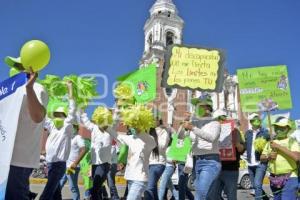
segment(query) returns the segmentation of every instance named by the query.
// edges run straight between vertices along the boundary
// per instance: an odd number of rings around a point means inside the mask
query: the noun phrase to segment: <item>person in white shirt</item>
[[[210,96],[207,95],[193,100],[195,107],[195,111],[196,115],[192,117],[191,121],[184,122],[183,126],[186,130],[190,131],[190,135],[193,142],[192,151],[195,160],[195,164],[194,169],[196,174],[195,185],[196,192],[195,199],[200,200],[207,200],[208,192],[213,182],[218,176],[221,170],[221,164],[219,154],[219,139],[221,131],[221,127],[220,123],[212,118],[213,104]]]
[[[260,162],[260,157],[262,152],[257,152],[255,149],[254,141],[258,138],[262,137],[263,138],[267,141],[271,140],[270,139],[269,131],[266,128],[262,127],[262,122],[258,114],[256,113],[251,113],[248,118],[252,127],[248,130],[246,131],[245,136],[245,140],[247,155],[248,169],[251,183],[254,188],[255,192],[255,199],[264,199],[263,196],[267,197],[264,195],[265,193],[262,186],[263,186],[263,181],[267,168],[267,162]]]
[[[111,111],[104,107],[98,106],[92,115],[93,122],[90,121],[86,113],[81,113],[81,121],[86,128],[91,132],[91,157],[93,185],[91,192],[92,200],[102,200],[101,188],[103,184],[107,179],[107,175],[109,171],[111,163],[112,157],[111,153],[112,143],[113,137],[106,131],[108,127],[112,122],[108,119],[113,117]],[[104,113],[103,115],[98,115],[97,112],[100,111]]]
[[[116,128],[118,125],[118,120],[111,129],[111,126],[108,131],[114,138],[122,144],[128,145],[128,154],[127,161],[124,178],[128,181],[128,191],[127,200],[141,200],[143,194],[146,189],[147,184],[149,176],[149,158],[152,151],[156,146],[156,143],[153,137],[143,131],[134,129],[135,128],[129,128],[132,134],[133,135],[117,134]]]
[[[46,109],[48,101],[48,97],[47,93],[41,85],[35,82],[38,74],[31,71],[25,88],[24,89],[24,98],[19,100],[23,102],[22,103],[21,110],[19,114],[19,121],[16,125],[17,129],[13,152],[12,157],[6,190],[6,200],[25,200],[29,199],[29,178],[32,172],[33,168],[37,168],[39,166],[40,150],[40,142],[41,136],[43,129],[43,125],[46,114]],[[20,65],[22,63],[17,63]]]
[[[73,90],[72,83],[68,82],[67,84],[69,96],[69,108],[68,113],[65,107],[58,107],[53,113],[53,119],[48,119],[45,124],[45,128],[49,134],[46,144],[46,158],[48,170],[48,180],[46,185],[40,198],[40,200],[49,200],[54,199],[58,200],[62,199],[61,194],[60,180],[65,173],[66,169],[66,162],[69,156],[70,152],[72,135],[73,135],[73,124],[75,120],[75,113],[76,111],[75,102],[73,98]]]
[[[82,159],[85,155],[87,151],[87,149],[85,146],[85,142],[82,136],[78,134],[78,125],[74,125],[75,133],[73,138],[71,142],[71,149],[69,157],[67,161],[67,172],[63,177],[60,182],[61,189],[67,181],[68,179],[70,191],[72,194],[72,199],[75,200],[80,200],[80,192],[78,186],[78,177],[80,169],[79,164]]]
[[[111,167],[109,171],[107,180],[110,191],[110,196],[112,200],[120,200],[117,188],[115,184],[115,177],[118,170],[118,165],[118,146],[116,141],[114,139],[112,142],[112,148],[111,155],[112,153]]]
[[[157,144],[157,145],[153,150],[151,153],[149,161],[149,177],[147,189],[145,192],[145,199],[148,200],[158,200],[158,192],[157,185],[159,180],[163,173],[166,166],[166,150],[168,146],[170,140],[169,135],[167,131],[163,126],[163,122],[161,119],[157,118],[156,122],[157,127],[155,128],[150,129],[150,135],[153,136]]]

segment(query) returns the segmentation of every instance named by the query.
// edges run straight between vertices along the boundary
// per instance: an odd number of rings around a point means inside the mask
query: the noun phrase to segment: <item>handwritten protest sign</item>
[[[235,141],[233,140],[234,132],[233,133],[234,126],[234,122],[233,120],[229,120],[221,124],[221,132],[219,140],[220,157],[222,161],[232,161],[236,160],[236,154],[235,145]]]
[[[284,65],[277,65],[279,66],[259,67],[255,68],[241,69],[237,70],[240,91],[241,103],[243,112],[255,112],[262,111],[281,110],[288,109],[292,108],[292,104],[290,92],[290,84],[289,86],[287,67]]]
[[[177,45],[173,45],[169,50],[166,56],[166,63],[163,75],[162,86],[165,87],[181,88],[186,89],[206,91],[221,91],[222,89],[223,76],[224,68],[223,70],[224,57],[221,51],[217,49],[205,48],[199,48]]]

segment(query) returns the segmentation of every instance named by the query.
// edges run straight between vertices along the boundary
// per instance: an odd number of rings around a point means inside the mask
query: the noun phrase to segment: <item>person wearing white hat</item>
[[[267,141],[271,140],[270,139],[269,131],[266,128],[262,127],[262,121],[257,113],[251,113],[248,118],[250,120],[251,128],[245,132],[245,139],[247,155],[248,169],[252,186],[253,188],[254,186],[255,195],[255,199],[257,200],[264,199],[268,199],[262,187],[263,183],[263,181],[266,171],[267,167],[267,163],[265,162],[260,162],[260,158],[261,152],[256,151],[254,143],[257,138],[263,138]]]
[[[232,137],[232,144],[235,145],[235,153],[236,157],[235,160],[231,161],[222,161],[222,169],[219,176],[218,177],[213,183],[210,189],[208,196],[208,200],[221,200],[222,198],[222,192],[223,190],[229,200],[236,200],[237,198],[237,190],[240,162],[240,156],[245,150],[245,144],[243,140],[242,139],[241,134],[237,127],[235,127],[232,131],[231,133]],[[227,120],[227,115],[226,111],[222,109],[217,109],[213,114],[214,119],[218,120],[221,124]]]
[[[275,199],[279,199],[286,200],[284,199],[293,200],[297,199],[298,182],[297,167],[297,163],[300,159],[300,147],[296,140],[292,139],[288,135],[292,129],[292,127],[289,119],[284,117],[279,117],[273,124],[274,130],[276,134],[275,139],[271,142],[266,145],[263,151],[261,156],[261,160],[269,161],[268,168],[270,172],[270,177],[269,175],[271,189],[273,193]]]
[[[29,199],[30,192],[29,189],[29,178],[34,168],[39,167],[40,149],[40,141],[43,129],[43,123],[45,119],[48,100],[48,95],[42,85],[36,83],[36,81],[38,74],[32,71],[28,73],[28,80],[23,92],[25,97],[19,100],[22,101],[21,109],[19,115],[19,120],[17,125],[17,130],[14,145],[6,190],[6,200],[12,200],[16,199],[21,200],[25,200]],[[11,57],[5,57],[5,63],[13,68],[18,68],[17,72],[23,71],[24,69],[20,59],[16,59]]]
[[[75,116],[76,109],[75,102],[73,98],[73,90],[72,83],[68,81],[67,85],[69,96],[69,111],[64,107],[59,107],[53,111],[53,119],[48,119],[45,124],[44,127],[49,133],[46,144],[46,158],[48,169],[48,180],[46,185],[40,198],[40,200],[48,200],[55,199],[59,200],[62,199],[61,192],[60,181],[64,175],[66,170],[66,162],[69,156],[71,147],[71,141],[73,134],[73,125],[75,122],[76,117]]]

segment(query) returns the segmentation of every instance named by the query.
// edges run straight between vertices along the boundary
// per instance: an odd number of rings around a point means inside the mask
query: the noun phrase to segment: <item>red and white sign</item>
[[[235,161],[236,159],[236,150],[235,143],[234,139],[237,138],[233,135],[236,134],[233,130],[234,130],[234,120],[227,120],[221,124],[221,132],[219,142],[220,153],[220,157],[222,161]]]

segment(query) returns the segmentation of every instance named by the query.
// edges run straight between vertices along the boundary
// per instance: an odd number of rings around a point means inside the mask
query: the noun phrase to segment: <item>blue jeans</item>
[[[104,163],[102,164],[96,165],[92,165],[92,169],[93,185],[92,189],[91,194],[93,200],[102,200],[102,198],[101,189],[103,184],[107,178],[107,175],[110,169],[110,164],[108,163]]]
[[[231,200],[237,200],[237,187],[238,181],[239,171],[229,171],[223,170],[218,177],[213,183],[209,191],[208,196],[208,200],[221,200],[222,198],[221,196],[222,194],[223,189],[225,193],[226,194],[228,199]]]
[[[187,186],[188,178],[188,174],[184,173],[184,170],[185,164],[182,163],[177,165],[178,169],[179,182],[178,183],[179,200],[183,199],[184,200],[186,196],[187,196],[189,200],[194,200],[194,196],[193,195],[190,191]]]
[[[111,164],[110,171],[109,171],[107,179],[108,185],[110,189],[110,193],[111,197],[112,200],[119,200],[118,190],[117,189],[115,183],[115,176],[117,172],[117,165],[118,164],[115,163]]]
[[[200,200],[206,200],[207,196],[208,196],[208,192],[213,182],[218,176],[221,170],[221,164],[219,160],[219,156],[217,155],[206,155],[200,158],[196,158],[195,167],[196,178],[195,181],[195,191],[196,189],[195,199]]]
[[[264,179],[267,167],[267,164],[260,164],[256,166],[248,166],[249,176],[250,174],[250,180],[253,187],[255,191],[255,200],[259,200],[263,198],[263,196],[265,193],[263,190],[262,185],[263,187],[263,179]]]
[[[283,188],[276,188],[271,186],[271,190],[272,190],[274,196],[274,200],[295,200],[297,199],[298,185],[298,178],[296,177],[290,177],[286,183]]]
[[[170,188],[171,189],[176,200],[178,200],[179,199],[177,189],[176,191],[172,183],[171,178],[175,170],[175,168],[173,164],[171,164],[167,163],[164,171],[161,177],[159,189],[159,193],[158,194],[159,200],[164,200],[164,196],[167,189],[168,188]]]
[[[128,180],[128,191],[127,200],[140,200],[142,199],[142,195],[146,189],[147,185],[147,182],[136,181]]]
[[[66,162],[55,162],[51,163],[47,163],[48,171],[48,180],[43,192],[40,198],[40,200],[60,200],[62,199],[61,192],[60,181],[64,175],[66,170]]]
[[[158,182],[164,171],[165,167],[166,166],[161,164],[157,164],[155,165],[149,165],[149,177],[147,189],[145,192],[144,196],[145,200],[158,200],[158,196],[157,187]]]
[[[21,200],[29,200],[29,195],[30,191],[29,186],[29,178],[31,174],[33,169],[32,168],[28,168],[13,166],[11,164],[10,168],[6,190],[6,193],[5,200],[16,200],[14,199]]]
[[[81,168],[77,167],[74,174],[70,174],[70,175],[65,174],[61,180],[60,183],[61,188],[63,188],[63,187],[67,181],[67,179],[69,183],[69,187],[72,194],[72,199],[75,200],[80,200],[80,192],[78,186],[78,177],[80,169]]]

